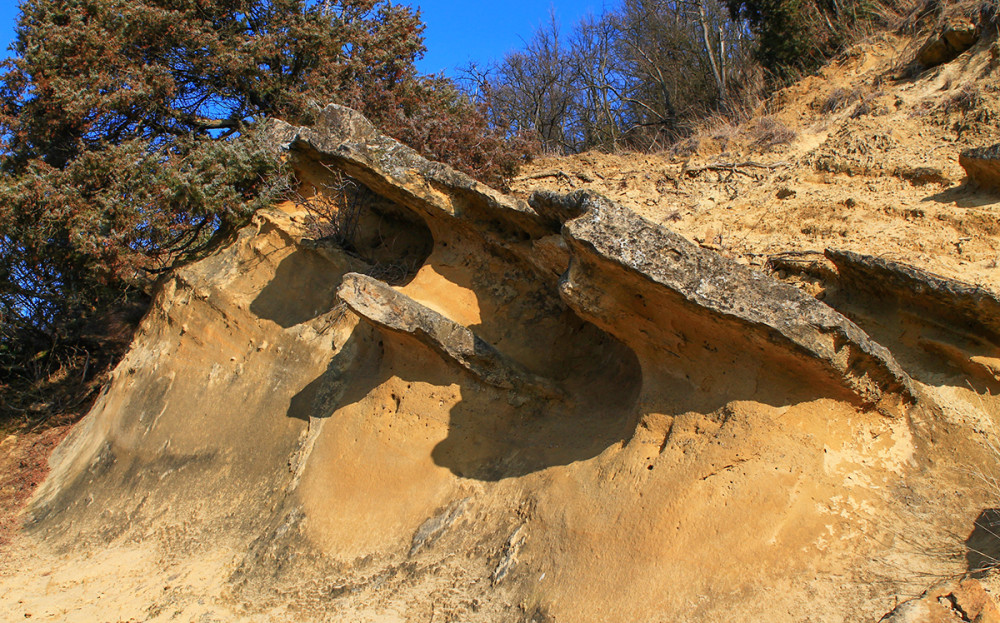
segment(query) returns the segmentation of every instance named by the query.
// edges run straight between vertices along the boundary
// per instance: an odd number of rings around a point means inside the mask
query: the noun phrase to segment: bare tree
[[[577,124],[580,137],[578,141],[582,149],[597,147],[618,149],[624,123],[622,106],[623,76],[619,69],[615,48],[617,44],[618,32],[613,21],[607,18],[597,18],[588,15],[579,24],[572,40],[570,60],[578,86],[577,107]]]
[[[750,61],[744,24],[734,21],[719,0],[622,0],[621,6],[599,17],[588,16],[579,22],[565,42],[554,16],[527,41],[523,49],[509,54],[486,70],[472,65],[465,70],[465,81],[475,97],[489,109],[493,125],[508,132],[531,131],[546,151],[564,153],[596,148],[614,150],[623,147],[648,150],[662,148],[685,133],[695,118],[733,108],[732,102],[739,99]]]
[[[510,53],[490,67],[482,68],[473,65],[463,70],[463,82],[475,85],[475,96],[489,106],[491,116],[496,126],[514,134],[528,129],[535,133],[545,152],[569,152],[574,150],[568,129],[575,89],[569,57],[562,43],[559,25],[553,14],[548,23],[536,31],[531,39],[527,41],[523,50]]]

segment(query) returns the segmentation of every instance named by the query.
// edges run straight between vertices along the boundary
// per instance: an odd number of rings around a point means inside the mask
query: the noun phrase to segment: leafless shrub
[[[366,272],[367,275],[393,285],[404,284],[418,271],[423,264],[423,258],[414,258],[403,258],[393,262],[380,262],[372,265]]]
[[[885,108],[878,105],[878,99],[885,95],[884,91],[879,90],[874,92],[868,93],[861,98],[850,115],[850,119],[857,119],[864,116],[878,112],[882,114],[887,112]]]
[[[363,207],[364,196],[371,191],[355,180],[337,170],[324,166],[325,172],[324,181],[286,189],[285,196],[306,213],[305,222],[309,237],[319,241],[329,241],[348,250],[352,250],[355,245]]]
[[[798,133],[773,116],[764,116],[749,125],[746,129],[750,144],[757,148],[767,151],[779,146],[789,144],[797,138]]]
[[[862,97],[862,93],[861,89],[851,89],[837,88],[828,95],[819,110],[824,114],[831,114],[844,109],[856,102]]]
[[[963,113],[969,113],[981,107],[984,103],[984,99],[981,88],[975,83],[970,82],[965,84],[957,90],[943,101],[940,106],[945,113],[958,112]]]
[[[324,166],[322,181],[311,179],[300,187],[286,190],[286,195],[305,215],[307,244],[317,247],[337,247],[365,264],[360,272],[394,285],[406,283],[412,278],[423,264],[433,245],[433,239],[425,224],[406,210],[380,196],[365,185],[338,170]]]

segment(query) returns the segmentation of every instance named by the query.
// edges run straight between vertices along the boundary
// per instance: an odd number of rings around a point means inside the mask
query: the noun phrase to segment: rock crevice
[[[466,327],[422,305],[377,279],[355,273],[350,273],[345,276],[337,295],[349,308],[363,319],[383,329],[415,337],[486,384],[494,387],[552,399],[563,398],[563,393],[553,383],[530,372],[501,353]]]

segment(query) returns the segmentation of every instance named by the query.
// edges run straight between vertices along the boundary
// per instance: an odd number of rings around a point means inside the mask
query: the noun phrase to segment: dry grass
[[[774,116],[764,116],[749,124],[745,129],[750,145],[763,151],[769,151],[779,146],[790,144],[799,134]]]
[[[913,79],[926,69],[915,60],[917,53],[931,37],[936,37],[947,21],[957,19],[966,19],[978,24],[982,33],[980,40],[995,38],[999,34],[998,23],[1000,16],[1000,0],[953,0],[945,2],[932,1],[908,2],[899,10],[897,18],[891,22],[893,31],[898,34],[911,37],[911,42],[900,51],[897,62],[890,73],[899,79]]]
[[[715,115],[705,120],[697,126],[691,136],[673,145],[667,153],[673,157],[687,158],[697,154],[704,155],[734,151],[738,151],[742,148],[750,148],[756,151],[767,152],[791,143],[798,137],[798,132],[788,126],[777,117],[766,115],[754,118],[750,117],[744,123],[737,123],[729,115]]]
[[[956,112],[967,113],[982,107],[985,101],[981,88],[976,83],[968,82],[961,87],[948,97],[940,104],[940,108],[946,113]]]
[[[849,89],[837,88],[829,94],[820,107],[820,112],[824,114],[831,114],[847,108],[862,98],[863,91],[859,88]]]

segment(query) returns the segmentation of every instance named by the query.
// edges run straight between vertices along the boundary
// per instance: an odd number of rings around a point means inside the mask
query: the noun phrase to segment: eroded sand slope
[[[714,138],[684,157],[582,155],[539,163],[514,185],[521,197],[500,195],[379,135],[354,112],[331,106],[315,128],[277,127],[313,207],[289,204],[258,216],[231,246],[174,274],[163,286],[134,344],[96,406],[52,456],[52,472],[26,511],[26,531],[0,561],[0,614],[33,620],[538,621],[875,620],[940,577],[967,572],[995,549],[990,539],[965,547],[977,519],[997,498],[978,476],[994,474],[999,346],[990,307],[997,281],[996,197],[964,185],[957,149],[984,139],[988,119],[954,127],[955,113],[934,107],[950,95],[943,83],[992,68],[988,44],[910,83],[874,82],[890,69],[899,44],[886,40],[780,95],[777,114],[799,137],[774,151]],[[313,212],[343,172],[364,184],[357,231],[344,243],[318,237]],[[861,90],[849,107],[821,113],[834,88]],[[981,110],[993,115],[993,83],[983,82]]]

